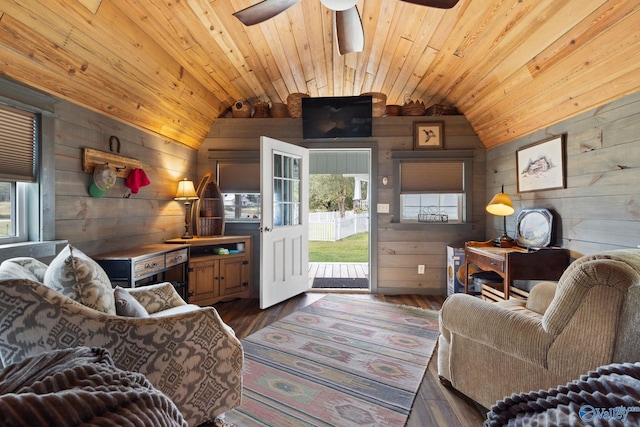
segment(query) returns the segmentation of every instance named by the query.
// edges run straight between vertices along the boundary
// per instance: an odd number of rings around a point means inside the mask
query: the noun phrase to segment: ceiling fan
[[[340,55],[353,52],[361,52],[364,48],[364,33],[361,18],[356,6],[357,0],[320,0],[323,5],[334,12],[335,31]],[[264,0],[256,4],[239,11],[233,14],[244,24],[248,26],[260,23],[276,16],[301,1],[299,0]],[[453,8],[460,0],[400,0],[406,2],[424,6],[445,9]]]

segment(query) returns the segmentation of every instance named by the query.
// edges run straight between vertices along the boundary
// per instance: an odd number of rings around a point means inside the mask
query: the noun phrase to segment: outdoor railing
[[[347,212],[344,218],[340,218],[338,212],[322,212],[318,213],[309,213],[309,241],[337,241],[356,234],[369,232],[369,216],[368,212],[356,214],[352,212]]]

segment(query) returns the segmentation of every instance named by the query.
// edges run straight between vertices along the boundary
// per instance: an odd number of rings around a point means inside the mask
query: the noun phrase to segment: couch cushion
[[[19,279],[26,279],[36,281],[42,283],[44,279],[44,275],[48,266],[37,259],[29,257],[17,257],[6,260],[0,264],[0,280]]]
[[[116,306],[116,313],[118,316],[133,317],[149,317],[149,315],[143,306],[125,289],[119,286],[114,289],[114,294]]]
[[[116,315],[115,299],[113,289],[108,276],[99,264],[75,247],[67,245],[52,261],[46,271],[44,278],[44,284],[50,288],[64,295],[89,307],[112,315]]]

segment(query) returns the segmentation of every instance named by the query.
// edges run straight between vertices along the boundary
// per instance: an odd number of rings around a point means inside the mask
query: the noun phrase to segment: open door
[[[260,233],[261,255],[260,306],[263,309],[306,291],[309,287],[308,270],[308,149],[266,137],[261,137],[261,191],[262,209]]]

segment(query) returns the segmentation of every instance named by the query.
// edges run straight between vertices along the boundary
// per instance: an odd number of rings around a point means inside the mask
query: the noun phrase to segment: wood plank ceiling
[[[462,0],[450,11],[423,7],[396,0],[360,0],[357,5],[364,23],[365,51],[339,56],[333,38],[331,13],[317,0],[304,0],[272,20],[246,28],[231,14],[259,0],[0,0],[0,72],[9,77],[133,125],[198,149],[216,119],[237,100],[285,102],[289,93],[301,92],[316,96],[356,95],[372,91],[386,93],[388,104],[402,104],[406,99],[423,101],[427,106],[438,103],[455,106],[467,117],[487,148],[497,146],[640,89],[640,1],[620,0]]]

